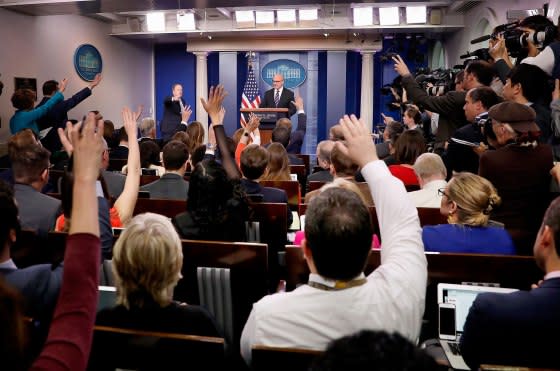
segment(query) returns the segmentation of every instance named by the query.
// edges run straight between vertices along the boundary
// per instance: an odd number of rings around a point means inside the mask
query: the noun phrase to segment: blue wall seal
[[[275,74],[280,74],[284,76],[284,87],[291,89],[295,88],[303,84],[307,78],[305,68],[300,64],[294,61],[286,59],[278,59],[280,60],[275,60],[268,63],[261,69],[261,79],[270,86],[272,86],[272,79]]]
[[[76,71],[80,77],[84,80],[89,81],[93,81],[96,75],[102,72],[102,65],[103,67],[102,58],[100,52],[93,45],[89,44],[81,44],[76,50],[74,56],[74,66]]]

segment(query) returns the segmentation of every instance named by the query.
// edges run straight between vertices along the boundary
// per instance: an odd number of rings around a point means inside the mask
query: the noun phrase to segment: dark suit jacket
[[[40,130],[53,126],[56,128],[64,126],[68,120],[67,112],[87,98],[92,94],[91,88],[86,87],[75,94],[71,97],[54,105],[45,116],[37,120],[38,125]],[[51,97],[44,97],[37,106],[38,107],[46,103]]]
[[[542,143],[548,143],[553,134],[552,130],[551,121],[551,112],[549,108],[539,103],[535,103],[530,106],[536,111],[536,117],[535,121],[539,127],[541,134],[539,141]]]
[[[436,135],[436,142],[443,142],[450,138],[457,129],[467,123],[464,113],[463,107],[465,103],[466,92],[462,92],[452,91],[448,92],[442,96],[429,96],[425,90],[421,88],[412,75],[409,75],[402,78],[402,86],[407,92],[408,99],[420,107],[439,114],[438,129]]]
[[[61,211],[61,201],[37,191],[29,185],[19,184],[14,184],[15,198],[18,204],[20,221],[21,221],[22,227],[34,230],[36,230],[39,235],[44,236],[50,231],[54,229],[56,219]]]
[[[120,173],[113,172],[105,170],[102,170],[102,175],[107,185],[110,196],[114,198],[118,198],[123,191],[126,179],[126,176]]]
[[[289,143],[286,149],[289,154],[297,154],[301,153],[301,150],[305,135],[306,131],[306,127],[307,117],[305,113],[301,113],[297,115],[298,119],[298,125],[295,131],[292,131]]]
[[[478,295],[469,312],[461,341],[461,350],[466,363],[473,369],[478,369],[478,365],[482,363],[560,369],[560,357],[558,357],[558,335],[560,331],[560,278],[552,278],[543,282],[539,288],[528,291],[521,291],[509,294],[501,294],[487,293]]]
[[[128,147],[127,147],[119,145],[118,146],[114,148],[109,151],[109,157],[112,159],[128,159]]]
[[[68,111],[90,96],[92,92],[90,88],[86,87],[67,99],[58,103],[51,108],[45,116],[44,116],[36,121],[40,130],[50,127],[54,127],[41,141],[44,147],[48,149],[52,152],[59,150],[61,147],[61,143],[56,130],[58,127],[63,128],[68,120]],[[47,102],[51,97],[44,97],[37,106],[37,107],[41,106]]]
[[[40,264],[21,269],[16,269],[6,268],[0,269],[0,274],[8,284],[18,290],[24,298],[25,314],[31,317],[36,318],[40,317],[50,319],[55,307],[62,280],[62,264],[54,268],[49,264]]]
[[[172,96],[167,96],[164,101],[164,111],[162,119],[160,123],[160,131],[164,142],[165,141],[169,141],[174,134],[178,131],[186,131],[186,126],[181,124],[181,107],[179,101],[172,101]],[[186,102],[181,98],[182,102],[185,107],[187,106]]]
[[[308,176],[307,181],[312,181],[331,182],[333,179],[333,177],[329,170],[319,170]]]
[[[304,161],[300,158],[296,156],[293,154],[288,154],[288,158],[290,166],[291,165],[304,165]]]
[[[294,101],[294,95],[293,91],[289,90],[285,87],[283,87],[282,93],[277,107],[274,100],[275,89],[271,89],[265,92],[264,97],[264,101],[261,103],[260,108],[288,108],[289,110],[288,114],[286,117],[290,118],[296,111],[295,106],[290,102]]]
[[[263,187],[257,182],[247,179],[241,179],[241,184],[245,190],[248,195],[263,194],[263,202],[270,203],[283,203],[287,204],[288,202],[287,194],[284,190],[271,187]],[[287,216],[288,220],[288,227],[292,224],[293,220],[292,213],[288,207],[288,212]]]
[[[478,173],[479,161],[479,156],[474,152],[472,147],[455,142],[451,139],[448,143],[448,146],[442,157],[443,160],[447,169],[447,178],[450,179],[453,171],[460,172],[466,171],[476,174]],[[462,127],[455,132],[451,137],[474,143],[486,142],[477,124],[470,124]]]
[[[189,183],[186,181],[180,175],[171,173],[165,173],[160,179],[140,187],[141,191],[150,191],[150,198],[157,199],[167,199],[186,200],[188,196]]]

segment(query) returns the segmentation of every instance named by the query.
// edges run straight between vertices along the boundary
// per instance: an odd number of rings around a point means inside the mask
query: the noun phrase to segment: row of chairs
[[[182,273],[184,277],[175,291],[175,298],[193,304],[201,304],[207,306],[216,317],[233,349],[237,350],[237,343],[253,302],[268,293],[266,282],[268,278],[268,247],[264,244],[236,243],[205,241],[185,241],[183,243],[184,264]],[[430,302],[435,304],[435,286],[440,282],[452,283],[477,282],[488,282],[497,283],[505,287],[528,289],[531,282],[536,282],[542,275],[531,257],[464,254],[427,254],[429,283],[427,289],[426,316],[429,321],[437,322],[435,316],[436,308],[431,308]],[[285,254],[286,268],[286,289],[289,291],[306,282],[309,272],[300,248],[295,246],[287,246]],[[302,353],[297,350],[265,349],[262,364],[270,366],[270,357],[280,357],[299,364],[296,360],[302,358],[310,362],[315,354]],[[366,273],[373,271],[380,263],[380,251],[372,251],[366,267]],[[229,277],[211,277],[224,269],[228,271]],[[212,352],[218,349],[212,346],[221,342],[211,341],[210,346]],[[59,243],[64,241],[65,234],[59,234]],[[146,334],[135,334],[129,331],[128,335],[134,337]],[[213,268],[206,274],[202,271]],[[258,365],[258,354],[254,361]],[[207,345],[203,338],[203,347]],[[213,361],[221,359],[217,356]],[[274,366],[280,364],[273,361]],[[227,296],[227,286],[230,291]],[[63,244],[59,249],[64,250]],[[123,352],[123,356],[129,353]]]

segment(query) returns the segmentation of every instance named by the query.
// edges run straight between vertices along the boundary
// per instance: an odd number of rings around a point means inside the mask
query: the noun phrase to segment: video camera
[[[471,52],[467,52],[467,53],[460,56],[459,58],[462,59],[473,58],[466,61],[464,62],[469,62],[472,60],[482,60],[488,62],[492,59],[492,58],[489,53],[489,49],[487,48],[481,48]]]
[[[425,89],[428,94],[433,96],[442,95],[454,89],[455,77],[460,70],[450,69],[440,69],[442,68],[431,71],[428,69],[421,69],[416,73],[415,79],[422,88]]]
[[[471,40],[471,44],[475,44],[481,42],[491,39],[497,39],[500,35],[504,37],[506,47],[510,56],[516,58],[520,55],[523,50],[527,49],[529,42],[533,43],[537,48],[541,49],[548,45],[556,38],[557,30],[555,26],[547,26],[540,30],[528,32],[519,29],[519,21],[498,25],[491,35],[487,35]]]

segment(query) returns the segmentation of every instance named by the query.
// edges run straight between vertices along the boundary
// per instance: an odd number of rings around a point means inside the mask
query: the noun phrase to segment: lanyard
[[[342,281],[336,280],[334,286],[331,286],[316,282],[312,281],[308,281],[308,285],[315,288],[327,291],[335,291],[342,290],[363,285],[367,282],[367,278],[361,278],[348,281]]]

